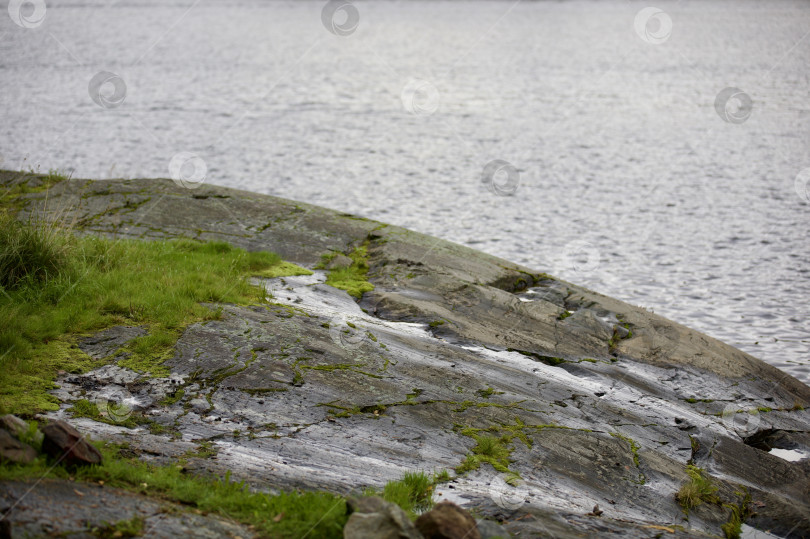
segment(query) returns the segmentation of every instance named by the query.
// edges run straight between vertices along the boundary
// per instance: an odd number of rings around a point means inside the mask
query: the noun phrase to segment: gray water
[[[705,332],[810,381],[810,251],[808,247],[810,156],[810,3],[737,1],[653,2],[659,12],[639,12],[650,4],[621,1],[521,2],[499,1],[361,1],[323,21],[324,1],[284,2],[260,0],[48,1],[44,11],[9,0],[0,12],[0,154],[3,168],[71,171],[75,177],[179,177],[192,187],[201,180],[346,210],[466,244],[628,301]],[[509,164],[489,185],[481,181],[485,165],[496,159]],[[199,157],[169,171],[169,162],[184,151]],[[716,97],[729,86],[736,96],[715,106]],[[95,75],[104,70],[107,84],[89,88]]]

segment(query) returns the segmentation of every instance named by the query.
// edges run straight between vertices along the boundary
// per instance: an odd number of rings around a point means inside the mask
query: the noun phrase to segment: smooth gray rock
[[[262,281],[277,303],[247,307],[224,305],[222,319],[190,326],[178,340],[175,356],[167,362],[176,384],[143,376],[130,384],[145,404],[144,412],[174,429],[182,441],[83,421],[93,436],[122,441],[157,460],[173,458],[179,445],[209,439],[219,451],[215,458],[194,460],[198,470],[222,474],[227,470],[261,488],[316,488],[346,493],[400,478],[405,471],[455,469],[469,456],[482,432],[509,438],[510,467],[523,481],[514,485],[487,463],[437,487],[437,499],[449,499],[499,522],[512,534],[552,534],[557,537],[694,537],[719,534],[730,513],[726,506],[705,504],[686,516],[674,495],[687,480],[687,462],[704,468],[712,477],[725,504],[739,503],[742,486],[749,489],[757,512],[751,524],[796,535],[810,534],[807,462],[790,463],[767,452],[766,447],[803,448],[810,430],[810,388],[772,366],[716,340],[641,309],[525,267],[454,244],[395,227],[288,200],[207,185],[190,192],[166,180],[70,181],[55,185],[49,194],[30,192],[19,216],[58,209],[62,218],[79,223],[78,232],[148,240],[171,237],[226,240],[243,248],[274,250],[288,260],[311,267],[332,252],[347,254],[363,244],[368,249],[369,279],[376,288],[358,301],[324,283],[325,275]],[[93,371],[82,376],[96,381],[82,385],[63,378],[57,394],[63,400],[94,399],[110,379]],[[0,183],[36,181],[36,176],[0,172]],[[164,406],[161,401],[183,388],[184,398]],[[605,512],[599,517],[587,516],[597,504]]]
[[[354,511],[350,516],[343,530],[344,539],[422,539],[422,535],[418,532],[406,513],[398,505],[385,501],[377,496],[368,500],[361,501],[354,506]]]

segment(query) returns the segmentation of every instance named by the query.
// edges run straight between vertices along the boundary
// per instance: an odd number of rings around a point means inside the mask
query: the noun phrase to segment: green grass
[[[72,477],[78,481],[104,481],[105,486],[123,488],[178,503],[255,526],[258,533],[268,537],[280,537],[342,538],[342,529],[347,519],[345,500],[337,495],[321,492],[284,492],[274,495],[261,492],[251,492],[245,483],[230,480],[229,473],[225,478],[217,479],[192,475],[184,472],[181,466],[155,466],[136,460],[122,457],[115,446],[99,444],[104,459],[103,464],[84,467],[69,471],[60,465],[52,467],[43,455],[29,465],[0,464],[0,480],[31,479],[46,477],[66,479]],[[135,527],[138,523],[125,521],[123,525]],[[284,515],[275,522],[279,514]],[[122,525],[120,521],[112,527]]]
[[[381,492],[373,488],[366,489],[363,494],[367,496],[380,496],[387,501],[397,504],[412,518],[416,518],[418,513],[429,510],[434,504],[432,496],[435,485],[441,482],[449,480],[449,474],[445,469],[442,473],[437,474],[432,477],[424,472],[406,472],[401,479],[388,482]]]
[[[511,450],[507,445],[512,439],[507,436],[498,437],[485,434],[479,435],[473,433],[472,438],[476,441],[476,445],[472,449],[463,462],[456,468],[456,472],[460,474],[479,468],[482,462],[487,462],[497,471],[505,473],[510,473],[509,466],[510,462]]]
[[[344,290],[354,297],[358,299],[362,297],[363,293],[371,291],[375,288],[367,279],[368,270],[367,255],[368,241],[367,241],[348,255],[353,261],[352,265],[347,267],[330,270],[327,276],[326,284]]]
[[[728,504],[723,505],[731,509],[728,521],[721,526],[722,531],[727,539],[738,539],[741,537],[742,525],[747,519],[751,517],[753,513],[750,507],[752,499],[750,493],[746,490],[742,493],[736,493],[743,497],[738,505]]]
[[[96,537],[105,538],[128,538],[137,537],[141,535],[143,531],[144,523],[143,517],[135,516],[134,517],[113,523],[103,522],[101,526],[94,527],[90,529],[90,533]]]
[[[710,478],[704,470],[691,464],[687,466],[686,471],[689,476],[690,481],[682,486],[676,495],[676,499],[683,509],[687,510],[695,507],[704,502],[709,503],[719,503],[719,499],[715,494],[718,489],[712,482]]]
[[[122,351],[130,354],[120,365],[155,376],[169,374],[162,362],[173,355],[176,341],[183,329],[191,323],[218,318],[222,315],[200,303],[252,304],[265,300],[264,290],[247,282],[249,276],[308,271],[282,261],[278,255],[265,252],[247,252],[223,242],[202,243],[190,240],[142,241],[79,237],[45,223],[18,223],[13,217],[0,213],[0,266],[8,269],[0,287],[0,412],[27,415],[58,408],[58,399],[48,394],[59,371],[81,373],[101,365],[75,347],[78,338],[114,325],[137,325],[146,327],[149,334],[132,340]]]

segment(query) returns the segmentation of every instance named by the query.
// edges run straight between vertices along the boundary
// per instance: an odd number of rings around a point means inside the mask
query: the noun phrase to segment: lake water
[[[524,2],[494,1],[375,1],[343,6],[319,1],[211,0],[34,1],[8,0],[0,13],[0,155],[3,168],[59,168],[89,178],[169,176],[170,170],[185,177],[300,200],[352,212],[466,244],[626,300],[712,335],[810,382],[810,203],[810,2],[691,1],[643,3],[620,1]],[[199,156],[183,165],[183,151]]]

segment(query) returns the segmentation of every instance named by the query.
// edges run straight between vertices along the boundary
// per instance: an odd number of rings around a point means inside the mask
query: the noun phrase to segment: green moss
[[[719,499],[715,494],[718,489],[703,469],[690,464],[686,468],[690,481],[682,486],[676,495],[676,500],[685,511],[697,506],[704,502],[711,503],[719,503]]]
[[[727,522],[721,526],[722,531],[727,539],[740,539],[742,530],[742,524],[753,515],[750,505],[752,500],[749,492],[746,488],[743,493],[736,493],[742,496],[742,499],[738,505],[728,504],[724,504],[724,507],[730,508],[731,511]]]
[[[367,279],[368,270],[367,251],[370,240],[366,240],[362,245],[354,249],[348,256],[352,259],[353,263],[347,267],[330,270],[327,276],[326,284],[344,290],[354,297],[358,299],[362,297],[363,293],[371,291],[375,288]]]
[[[632,482],[642,485],[646,484],[646,477],[640,469],[640,459],[638,453],[640,446],[631,438],[619,433],[609,433],[612,437],[620,439],[628,443],[631,450],[635,466],[638,471],[638,479],[631,479]]]
[[[482,398],[488,399],[493,395],[499,395],[505,393],[501,391],[497,391],[491,387],[487,387],[486,389],[481,389],[476,391],[477,395]]]
[[[114,445],[99,445],[103,455],[103,464],[68,470],[61,465],[54,465],[42,455],[29,465],[0,463],[0,480],[55,478],[66,479],[71,477],[76,481],[104,482],[105,486],[123,488],[235,520],[254,527],[259,535],[271,537],[294,538],[305,536],[342,539],[342,530],[347,519],[345,500],[338,496],[323,492],[296,491],[273,494],[251,491],[245,483],[232,481],[228,472],[223,478],[204,477],[186,473],[181,466],[156,466],[131,458],[124,457]],[[273,518],[283,514],[282,518]]]
[[[467,455],[465,459],[455,470],[459,474],[478,469],[483,462],[489,463],[495,470],[505,473],[510,473],[509,469],[511,450],[508,445],[511,440],[507,437],[498,437],[486,434],[479,435],[473,434],[470,436],[476,441],[476,445],[472,448],[471,453]]]
[[[90,528],[90,533],[95,536],[101,538],[128,538],[137,537],[142,534],[144,526],[144,521],[143,517],[137,515],[129,519],[123,520],[111,524],[105,521],[99,526]]]
[[[443,320],[434,320],[429,323],[429,327],[431,328],[435,328],[445,324],[445,321]]]
[[[559,316],[558,314],[557,320],[561,321],[564,320],[569,317],[574,313],[565,309]]]
[[[185,394],[185,390],[183,388],[177,389],[173,394],[165,396],[159,403],[164,406],[169,406],[179,401],[183,398]]]
[[[260,270],[253,271],[253,275],[264,278],[273,278],[289,276],[310,275],[314,273],[307,269],[292,263],[285,261],[280,261],[270,267]]]
[[[132,240],[112,240],[90,237],[75,237],[68,231],[53,231],[66,248],[58,266],[43,272],[32,262],[33,270],[0,293],[0,411],[28,415],[58,408],[58,401],[48,394],[59,371],[81,373],[104,364],[90,358],[74,345],[79,338],[114,325],[138,325],[147,328],[148,335],[136,338],[120,350],[125,356],[119,365],[156,376],[169,374],[162,362],[173,355],[177,338],[188,324],[212,318],[212,311],[200,303],[224,303],[249,304],[264,301],[265,291],[249,284],[248,277],[258,272],[275,269],[283,261],[272,253],[249,253],[223,242],[202,243],[189,240],[143,242]],[[0,253],[16,240],[7,235],[0,242]],[[20,229],[49,225],[27,224]]]

